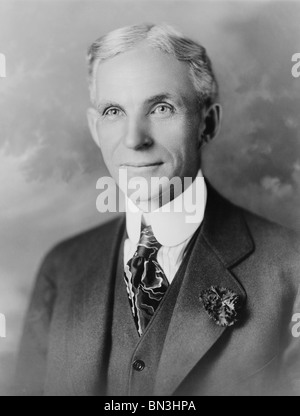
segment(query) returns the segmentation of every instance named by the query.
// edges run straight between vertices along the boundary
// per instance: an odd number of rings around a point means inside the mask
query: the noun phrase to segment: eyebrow
[[[162,93],[155,95],[145,100],[144,105],[151,105],[156,104],[162,102],[166,100],[171,100],[175,102],[179,105],[180,105],[180,103],[178,99],[171,94],[167,93]],[[119,104],[115,102],[109,101],[101,101],[97,106],[97,110],[101,110],[108,107],[118,107],[122,108],[122,105]]]
[[[178,101],[174,96],[168,93],[162,93],[149,98],[144,102],[149,105],[154,104],[167,100]]]
[[[109,107],[121,107],[120,104],[116,103],[117,102],[107,101],[102,101],[104,102],[99,102],[96,107],[98,111],[101,111]]]

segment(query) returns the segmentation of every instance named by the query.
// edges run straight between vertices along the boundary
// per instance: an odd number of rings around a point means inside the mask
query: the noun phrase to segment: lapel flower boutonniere
[[[218,326],[225,327],[230,327],[238,322],[238,318],[239,312],[242,306],[241,297],[231,290],[229,289],[212,286],[212,287],[208,289],[203,291],[200,296],[200,299],[204,307],[210,318],[214,320]]]

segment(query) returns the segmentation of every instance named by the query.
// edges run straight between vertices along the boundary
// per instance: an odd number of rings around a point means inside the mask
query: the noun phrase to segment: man
[[[125,170],[129,181],[141,177],[148,186],[153,178],[191,178],[193,183],[179,192],[175,189],[168,200],[162,201],[168,190],[166,186],[140,188],[138,202],[133,203],[133,193],[128,189],[124,190],[128,202],[126,214],[98,228],[60,244],[47,256],[39,274],[26,322],[17,373],[17,387],[20,394],[31,395],[240,395],[293,394],[286,354],[292,338],[289,328],[299,283],[300,267],[298,263],[299,243],[293,233],[233,205],[214,190],[208,181],[203,179],[201,156],[203,146],[218,135],[222,113],[218,100],[218,88],[211,64],[204,48],[167,26],[139,25],[118,30],[100,38],[89,50],[90,89],[93,106],[88,112],[88,121],[93,138],[101,150],[106,164],[113,178],[118,182],[120,170]],[[193,221],[186,221],[191,208],[185,203],[180,213],[175,211],[173,204],[186,199],[191,191],[200,194],[198,214]]]

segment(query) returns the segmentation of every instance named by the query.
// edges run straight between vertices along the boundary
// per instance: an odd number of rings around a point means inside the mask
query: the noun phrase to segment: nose
[[[139,118],[139,119],[128,120],[127,126],[123,141],[125,146],[130,149],[137,150],[141,150],[153,146],[153,140],[151,136],[150,129],[147,121]]]

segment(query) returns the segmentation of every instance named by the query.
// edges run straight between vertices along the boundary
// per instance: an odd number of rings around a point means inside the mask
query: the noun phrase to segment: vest
[[[124,279],[124,255],[123,250],[126,233],[123,237],[119,253],[117,272],[116,276],[111,335],[111,352],[108,365],[107,384],[107,396],[149,396],[153,395],[158,367],[168,329],[177,298],[180,292],[181,286],[184,279],[185,273],[192,250],[199,231],[201,227],[199,227],[188,245],[186,254],[171,284],[142,337],[139,337],[132,314],[127,293],[126,286]]]

